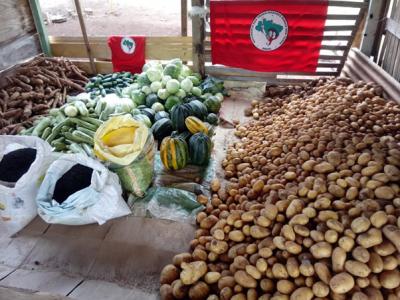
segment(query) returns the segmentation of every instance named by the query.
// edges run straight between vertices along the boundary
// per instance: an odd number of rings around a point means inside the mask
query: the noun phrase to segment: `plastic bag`
[[[79,154],[65,154],[51,164],[42,183],[37,196],[38,211],[43,220],[49,223],[53,223],[69,225],[80,225],[89,224],[97,222],[100,225],[111,219],[127,215],[131,213],[130,209],[122,197],[122,191],[116,174],[114,174],[99,162],[85,155]],[[53,195],[56,184],[59,178],[63,176],[68,170],[76,164],[80,164],[92,168],[93,170],[90,186],[72,194],[61,204],[53,199]]]
[[[28,224],[37,214],[37,207],[35,199],[42,179],[48,167],[53,160],[52,149],[48,143],[37,137],[29,136],[5,136],[0,136],[0,160],[9,152],[23,148],[32,148],[36,149],[36,157],[29,169],[13,186],[0,185],[0,230],[11,235],[15,234]]]
[[[174,221],[185,222],[194,224],[196,214],[204,208],[201,204],[196,201],[196,195],[190,192],[174,188],[162,187],[151,187],[143,198],[139,198],[131,195],[128,200],[129,205],[130,205],[135,216],[174,220]]]
[[[143,196],[145,192],[152,182],[154,173],[154,164],[155,146],[153,136],[147,126],[133,118],[127,114],[113,117],[99,127],[94,137],[95,141],[94,151],[97,157],[106,162],[107,166],[119,176],[123,189],[138,196]]]

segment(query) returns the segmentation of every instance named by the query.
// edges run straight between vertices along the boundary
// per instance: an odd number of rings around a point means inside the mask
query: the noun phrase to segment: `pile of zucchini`
[[[20,134],[26,135],[37,136],[48,142],[57,152],[74,153],[83,153],[93,157],[94,136],[97,129],[103,122],[98,119],[98,115],[94,111],[95,107],[97,103],[92,100],[81,99],[77,100],[72,98],[69,103],[58,109],[52,109],[48,116],[40,119],[30,128]]]
[[[92,98],[94,98],[97,96],[104,96],[111,93],[121,94],[122,89],[128,86],[133,83],[134,79],[133,80],[133,75],[129,72],[118,72],[105,75],[99,74],[94,77],[90,78],[90,81],[86,84],[85,89],[87,93],[90,93]]]

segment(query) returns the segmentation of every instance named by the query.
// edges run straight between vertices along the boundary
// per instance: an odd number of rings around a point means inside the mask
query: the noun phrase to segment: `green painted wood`
[[[47,31],[44,24],[41,12],[40,3],[39,5],[39,0],[29,0],[29,2],[32,12],[36,29],[39,35],[39,38],[42,50],[46,57],[47,56],[52,56],[51,49],[48,37]]]

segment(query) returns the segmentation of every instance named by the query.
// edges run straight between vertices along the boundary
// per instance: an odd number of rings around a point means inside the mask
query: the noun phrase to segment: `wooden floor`
[[[189,241],[193,238],[195,229],[194,225],[164,220],[143,218],[128,216],[111,221],[101,226],[96,225],[76,226],[48,225],[38,217],[15,237],[10,238],[0,235],[0,299],[35,300],[76,299],[83,300],[158,299],[158,284],[159,272],[165,264],[169,263],[174,255],[188,250]],[[232,96],[223,103],[222,114],[226,119],[244,121],[243,111],[253,99],[262,94],[260,88],[230,90]],[[214,155],[218,166],[223,158],[227,145],[233,141],[233,129],[219,126],[214,139]],[[217,167],[217,176],[223,171]]]

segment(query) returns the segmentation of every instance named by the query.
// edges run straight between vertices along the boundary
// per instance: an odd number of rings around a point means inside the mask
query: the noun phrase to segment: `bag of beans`
[[[0,137],[0,231],[5,232],[9,235],[15,234],[28,224],[37,214],[37,207],[35,199],[42,179],[48,167],[53,160],[51,145],[37,137],[29,136],[8,136],[4,135]]]
[[[41,218],[48,223],[62,224],[67,225],[81,225],[95,223],[102,224],[111,219],[127,215],[131,213],[129,208],[122,196],[122,189],[119,182],[118,176],[110,171],[100,162],[82,154],[67,154],[61,156],[51,164],[47,171],[39,191],[36,199],[38,207],[38,212]]]

